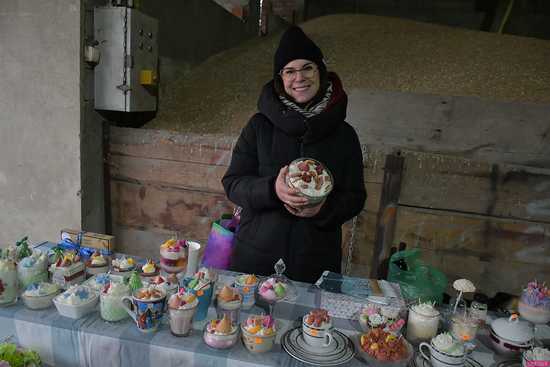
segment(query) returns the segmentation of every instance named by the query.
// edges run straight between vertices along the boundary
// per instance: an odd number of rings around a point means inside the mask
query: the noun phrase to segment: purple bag
[[[219,269],[228,269],[230,264],[231,256],[233,249],[234,237],[238,229],[240,217],[240,208],[235,210],[234,214],[223,214],[219,220],[214,221],[208,239],[202,263],[203,266],[216,268]]]

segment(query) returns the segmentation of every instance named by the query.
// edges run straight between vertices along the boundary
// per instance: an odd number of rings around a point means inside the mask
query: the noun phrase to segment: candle
[[[409,310],[406,336],[407,340],[413,343],[418,343],[422,341],[427,341],[437,335],[440,314],[431,303],[421,303],[416,305],[411,306]]]

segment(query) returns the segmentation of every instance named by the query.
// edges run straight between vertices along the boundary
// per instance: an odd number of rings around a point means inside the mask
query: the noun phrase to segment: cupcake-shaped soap
[[[203,337],[206,344],[213,348],[220,349],[226,349],[232,347],[236,342],[238,338],[238,329],[236,325],[231,322],[229,318],[225,317],[221,319],[213,320],[207,324],[205,328]]]
[[[243,341],[246,347],[250,352],[257,353],[267,352],[267,351],[271,350],[274,344],[277,332],[275,321],[271,316],[257,315],[250,315],[241,325]]]
[[[122,256],[121,258],[113,259],[112,262],[112,266],[114,271],[119,272],[129,272],[135,269],[135,261],[133,258],[129,257]]]
[[[89,260],[86,263],[86,272],[91,275],[94,275],[108,272],[109,268],[108,261],[100,252],[96,250],[91,256]]]
[[[149,282],[152,278],[157,276],[158,274],[159,276],[159,269],[157,265],[155,264],[153,260],[149,259],[147,261],[141,268],[140,276],[145,280]]]

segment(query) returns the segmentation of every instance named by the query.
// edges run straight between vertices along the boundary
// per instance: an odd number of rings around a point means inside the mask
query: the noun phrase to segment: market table
[[[106,322],[95,312],[79,320],[70,319],[59,315],[55,307],[39,311],[28,310],[21,301],[10,307],[0,308],[0,337],[13,336],[18,343],[39,352],[45,363],[57,366],[158,366],[164,367],[177,366],[237,366],[241,367],[264,366],[306,366],[288,355],[281,346],[280,337],[294,325],[299,325],[302,316],[312,309],[321,306],[322,297],[331,296],[311,284],[295,282],[298,294],[296,301],[292,303],[282,302],[275,307],[274,316],[282,324],[273,351],[262,354],[251,354],[240,342],[228,350],[216,350],[209,347],[202,341],[202,329],[206,322],[216,316],[215,308],[210,307],[207,319],[201,322],[194,322],[192,334],[188,337],[174,337],[165,321],[156,333],[143,334],[137,328],[132,319],[128,319],[115,323]],[[477,348],[471,356],[483,366],[495,366],[503,358],[496,357],[490,348],[486,330],[481,330],[480,337],[476,340]],[[359,333],[360,329],[357,320],[333,317],[333,325],[343,333],[351,337]],[[218,282],[230,283],[237,273],[221,271]],[[550,340],[550,327],[537,327],[537,333]],[[262,309],[256,306],[250,310],[241,312],[241,320],[251,313],[261,313]],[[345,366],[365,366],[364,362],[354,359]]]

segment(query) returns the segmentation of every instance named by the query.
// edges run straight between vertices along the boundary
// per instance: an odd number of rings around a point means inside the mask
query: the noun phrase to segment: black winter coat
[[[258,103],[259,113],[255,114],[242,131],[234,149],[230,165],[222,180],[228,198],[234,203],[242,207],[241,221],[231,261],[231,270],[262,275],[274,274],[274,264],[281,257],[286,263],[286,275],[293,280],[315,282],[324,270],[341,272],[341,225],[359,213],[363,207],[366,197],[363,179],[362,151],[354,128],[344,121],[347,107],[347,97],[337,76],[331,73],[330,77],[333,83],[333,94],[328,106],[322,113],[307,119],[296,111],[288,109],[278,98],[272,81],[264,86]],[[334,187],[318,214],[310,218],[300,218],[289,213],[275,194],[275,180],[281,168],[299,157],[311,157],[325,164],[334,176]]]

